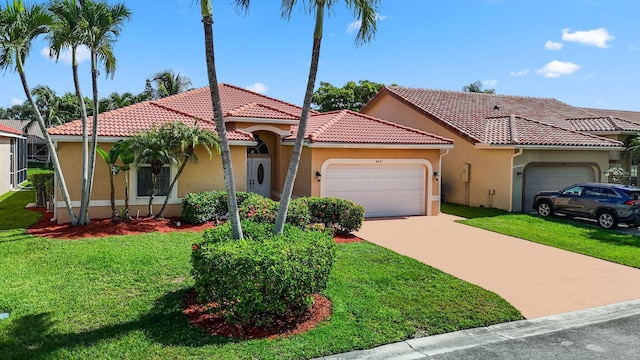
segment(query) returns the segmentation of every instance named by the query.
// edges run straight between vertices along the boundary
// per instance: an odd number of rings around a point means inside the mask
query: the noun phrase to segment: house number
[[[379,163],[377,164],[382,163],[383,163],[383,160],[376,160],[375,163]]]

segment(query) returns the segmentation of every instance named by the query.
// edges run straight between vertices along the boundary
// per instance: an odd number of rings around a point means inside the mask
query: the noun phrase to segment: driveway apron
[[[522,312],[523,316],[529,319],[626,301],[640,298],[640,270],[617,264],[461,224],[454,221],[461,218],[450,215],[442,214],[437,216],[427,216],[403,218],[366,220],[357,235],[366,240],[417,260],[498,294]]]

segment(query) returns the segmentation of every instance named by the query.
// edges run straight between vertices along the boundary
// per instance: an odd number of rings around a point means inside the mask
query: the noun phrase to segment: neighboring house
[[[21,120],[0,120],[0,124],[8,126],[16,130],[19,130],[27,139],[26,143],[27,149],[27,160],[35,162],[46,162],[48,158],[48,149],[42,132],[38,124],[34,121],[29,124]],[[25,128],[26,124],[29,126]]]
[[[445,158],[442,167],[442,192],[447,202],[476,206],[494,207],[516,212],[531,211],[532,199],[536,192],[544,190],[556,190],[577,182],[588,181],[607,182],[606,171],[611,167],[630,167],[630,157],[623,152],[626,144],[640,129],[638,123],[621,118],[571,106],[554,99],[396,87],[385,87],[360,111],[366,114],[453,139],[456,145]]]
[[[452,140],[351,111],[341,111],[321,114],[311,111],[293,196],[322,196],[348,198],[364,205],[368,216],[434,215],[439,213],[441,156],[453,147]],[[226,123],[237,190],[255,192],[275,199],[279,198],[293,148],[301,107],[227,84],[220,84],[221,104]],[[101,148],[108,150],[116,141],[133,135],[142,130],[156,128],[167,122],[180,121],[192,126],[195,117],[199,119],[198,126],[215,131],[209,88],[204,87],[154,101],[148,101],[100,114],[99,119],[98,140]],[[182,198],[188,193],[214,189],[224,190],[222,165],[219,156],[209,161],[202,149],[197,154],[201,161],[196,165],[187,165],[173,193],[157,196],[157,203],[163,202],[166,195],[170,195],[166,216],[180,215]],[[79,206],[81,165],[81,122],[75,121],[52,128],[49,132],[56,143],[62,168],[74,206]],[[90,211],[91,218],[110,217],[108,168],[103,162],[97,162]],[[131,199],[131,214],[146,215],[150,172],[145,164],[139,164],[131,173],[130,189]],[[122,207],[125,182],[121,174],[115,176],[117,205]],[[56,205],[56,215],[59,223],[70,221],[58,194]],[[178,171],[176,166],[170,166],[162,176],[165,182]]]
[[[26,138],[22,136],[22,132],[1,124],[0,125],[0,195],[5,193],[26,180],[27,172],[26,149]]]

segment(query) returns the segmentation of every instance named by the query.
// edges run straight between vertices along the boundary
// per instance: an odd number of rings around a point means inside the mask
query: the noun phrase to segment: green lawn
[[[501,210],[481,208],[473,208],[456,205],[443,206],[441,211],[452,214],[465,217],[464,213],[470,215],[468,220],[460,220],[461,223],[539,243],[637,268],[640,268],[640,237],[609,230],[604,230],[597,227],[558,217],[541,218],[543,217],[521,214],[511,214]]]
[[[0,231],[0,312],[10,312],[10,317],[0,321],[0,359],[224,359],[247,358],[274,359],[307,358],[372,347],[414,337],[436,334],[521,319],[521,314],[497,295],[413,260],[367,242],[338,245],[337,258],[326,294],[333,302],[333,313],[329,320],[307,333],[286,339],[241,341],[213,336],[189,325],[181,310],[184,297],[193,284],[189,259],[192,244],[201,235],[193,233],[150,234],[77,240],[55,240],[32,237],[20,229]],[[0,203],[0,219],[9,211],[22,210],[5,206],[8,199],[15,200],[12,195]]]

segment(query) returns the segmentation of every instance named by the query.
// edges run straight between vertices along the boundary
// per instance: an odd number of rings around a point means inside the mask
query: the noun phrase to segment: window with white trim
[[[152,185],[152,172],[150,164],[139,164],[137,167],[137,174],[136,197],[146,197],[150,196]],[[163,165],[162,169],[157,178],[156,185],[155,196],[167,196],[171,179],[171,169],[169,165]]]

